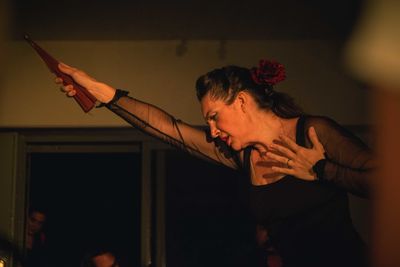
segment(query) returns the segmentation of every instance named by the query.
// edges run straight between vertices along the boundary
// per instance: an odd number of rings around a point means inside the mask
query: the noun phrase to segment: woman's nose
[[[212,137],[215,138],[219,136],[220,134],[220,130],[215,127],[216,126],[210,125],[210,132]]]

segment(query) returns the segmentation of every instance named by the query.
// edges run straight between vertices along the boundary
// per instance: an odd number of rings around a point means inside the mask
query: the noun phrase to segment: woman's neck
[[[263,112],[259,114],[256,114],[255,122],[254,127],[253,145],[261,154],[268,151],[268,146],[272,144],[274,140],[279,140],[279,136],[282,135],[287,136],[295,141],[296,133],[296,127],[298,118],[286,119],[280,117],[270,111],[266,112]]]

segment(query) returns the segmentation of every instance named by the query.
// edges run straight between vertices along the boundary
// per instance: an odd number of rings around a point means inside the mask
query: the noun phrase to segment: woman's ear
[[[247,108],[246,105],[247,107],[248,101],[248,96],[245,92],[241,91],[241,93],[240,91],[236,97],[236,100],[234,100],[238,102],[237,103],[241,110],[245,113]]]

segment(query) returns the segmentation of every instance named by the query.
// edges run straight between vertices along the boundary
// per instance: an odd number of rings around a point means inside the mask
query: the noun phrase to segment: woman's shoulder
[[[336,120],[328,116],[323,115],[305,114],[301,116],[305,117],[304,118],[305,122],[312,123],[310,122],[317,123],[337,123]]]
[[[357,136],[347,127],[341,124],[334,119],[330,117],[321,115],[304,115],[304,131],[307,132],[310,127],[314,127],[316,131],[319,138],[326,139],[331,139],[340,136],[344,138],[349,138],[353,140],[357,140],[360,141],[358,136]]]
[[[332,129],[338,129],[343,128],[336,120],[330,117],[322,115],[314,115],[306,114],[302,116],[303,118],[304,124],[304,128],[307,129],[312,126],[316,129],[327,130]]]

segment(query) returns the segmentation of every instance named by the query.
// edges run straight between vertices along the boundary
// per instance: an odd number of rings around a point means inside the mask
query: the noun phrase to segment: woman
[[[196,82],[197,96],[201,104],[202,113],[209,127],[209,131],[205,132],[176,119],[159,108],[127,96],[127,92],[116,89],[108,85],[97,81],[83,72],[61,63],[59,67],[61,71],[71,76],[76,82],[85,87],[99,102],[134,126],[148,133],[197,156],[247,173],[249,178],[251,210],[258,224],[262,225],[267,229],[272,243],[282,257],[283,266],[365,266],[365,249],[364,244],[352,225],[348,206],[347,191],[363,196],[368,196],[368,181],[374,166],[372,154],[366,145],[331,119],[325,117],[306,115],[297,107],[288,95],[274,91],[273,86],[285,78],[283,65],[273,61],[261,60],[258,67],[250,69],[234,66],[229,66],[214,70],[200,77]],[[76,92],[71,85],[61,86],[68,96],[73,96]],[[61,84],[62,80],[57,78],[56,83]]]

